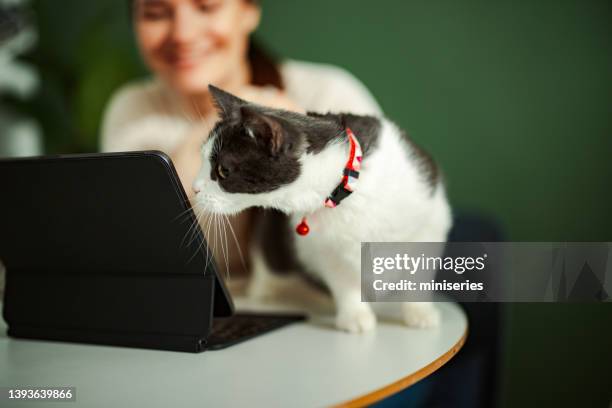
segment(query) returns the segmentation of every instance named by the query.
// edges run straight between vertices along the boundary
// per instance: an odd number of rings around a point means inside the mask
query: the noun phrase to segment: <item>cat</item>
[[[193,185],[199,207],[211,213],[234,214],[251,207],[259,207],[277,209],[288,215],[291,222],[303,236],[295,235],[294,244],[298,260],[329,289],[336,305],[335,322],[338,329],[354,333],[364,332],[376,328],[376,317],[369,303],[361,302],[360,242],[373,241],[390,241],[445,242],[451,223],[451,213],[440,172],[430,155],[416,145],[389,119],[343,113],[298,113],[261,106],[246,101],[211,85],[209,89],[220,117],[201,150],[203,164]],[[430,302],[407,302],[401,304],[403,320],[408,326],[433,327],[439,323],[439,310]],[[352,178],[342,178],[347,171]]]

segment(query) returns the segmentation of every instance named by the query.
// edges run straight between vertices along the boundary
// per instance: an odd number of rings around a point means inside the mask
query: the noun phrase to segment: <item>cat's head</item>
[[[328,118],[316,117],[260,106],[246,101],[213,86],[209,86],[210,91],[221,118],[216,124],[202,148],[202,166],[194,183],[197,203],[207,211],[218,213],[232,214],[253,206],[269,206],[283,194],[283,189],[295,182],[302,173],[305,153],[312,151],[309,135],[329,133],[336,134],[339,126]]]

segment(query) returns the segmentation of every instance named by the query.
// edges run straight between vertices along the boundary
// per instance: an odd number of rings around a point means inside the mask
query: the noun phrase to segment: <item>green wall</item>
[[[504,226],[508,241],[612,241],[612,163],[612,26],[610,1],[487,1],[483,0],[443,1],[263,1],[264,19],[257,37],[279,56],[332,63],[349,69],[368,86],[386,112],[437,158],[445,172],[453,206],[492,215]],[[87,2],[76,0],[52,1],[34,1],[41,33],[41,46],[30,58],[42,68],[44,88],[41,97],[26,107],[39,117],[46,131],[48,151],[78,151],[95,149],[100,114],[113,88],[127,79],[144,74],[129,34],[125,0]],[[612,352],[611,305],[522,305],[509,306],[503,396],[506,406],[605,406],[610,401]]]
[[[260,37],[280,55],[308,60],[330,62],[348,68],[368,86],[382,105],[386,114],[410,132],[413,137],[433,152],[446,171],[451,200],[462,207],[478,208],[496,215],[503,221],[510,238],[516,240],[612,240],[612,217],[607,213],[612,205],[611,177],[612,131],[612,56],[609,2],[592,3],[581,1],[494,2],[490,1],[383,1],[377,2],[336,1],[266,2]]]
[[[307,60],[328,62],[348,68],[369,87],[388,114],[437,157],[447,175],[450,198],[456,207],[490,213],[503,224],[509,241],[612,241],[612,7],[610,2],[566,1],[380,1],[303,1],[264,2],[264,20],[258,36],[279,55]],[[607,407],[612,397],[612,305],[575,305],[515,304],[508,307],[502,399],[505,407],[530,406]]]

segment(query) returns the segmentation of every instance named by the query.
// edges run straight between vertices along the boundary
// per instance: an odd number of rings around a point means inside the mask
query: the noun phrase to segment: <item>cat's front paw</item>
[[[361,333],[372,330],[376,327],[376,317],[368,304],[359,304],[353,307],[345,307],[340,309],[336,317],[336,326],[338,329],[346,331],[350,333]]]
[[[411,327],[422,328],[430,328],[439,326],[440,322],[440,314],[439,309],[435,307],[432,303],[424,302],[412,302],[408,303],[402,303],[402,313],[405,324]]]

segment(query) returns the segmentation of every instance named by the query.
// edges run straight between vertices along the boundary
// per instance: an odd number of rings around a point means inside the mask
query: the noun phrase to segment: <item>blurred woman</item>
[[[259,3],[254,0],[132,0],[131,5],[134,30],[142,57],[153,74],[151,79],[127,84],[116,92],[107,107],[102,128],[101,151],[161,150],[170,155],[188,195],[192,195],[192,183],[201,163],[200,148],[217,118],[207,87],[211,84],[259,104],[298,111],[342,111],[363,114],[381,114],[380,107],[364,86],[349,73],[334,66],[286,60],[276,64],[249,38],[260,23],[261,11]],[[254,212],[247,211],[230,219],[241,251],[246,256]],[[229,244],[229,269],[233,273],[242,269],[236,245]]]

